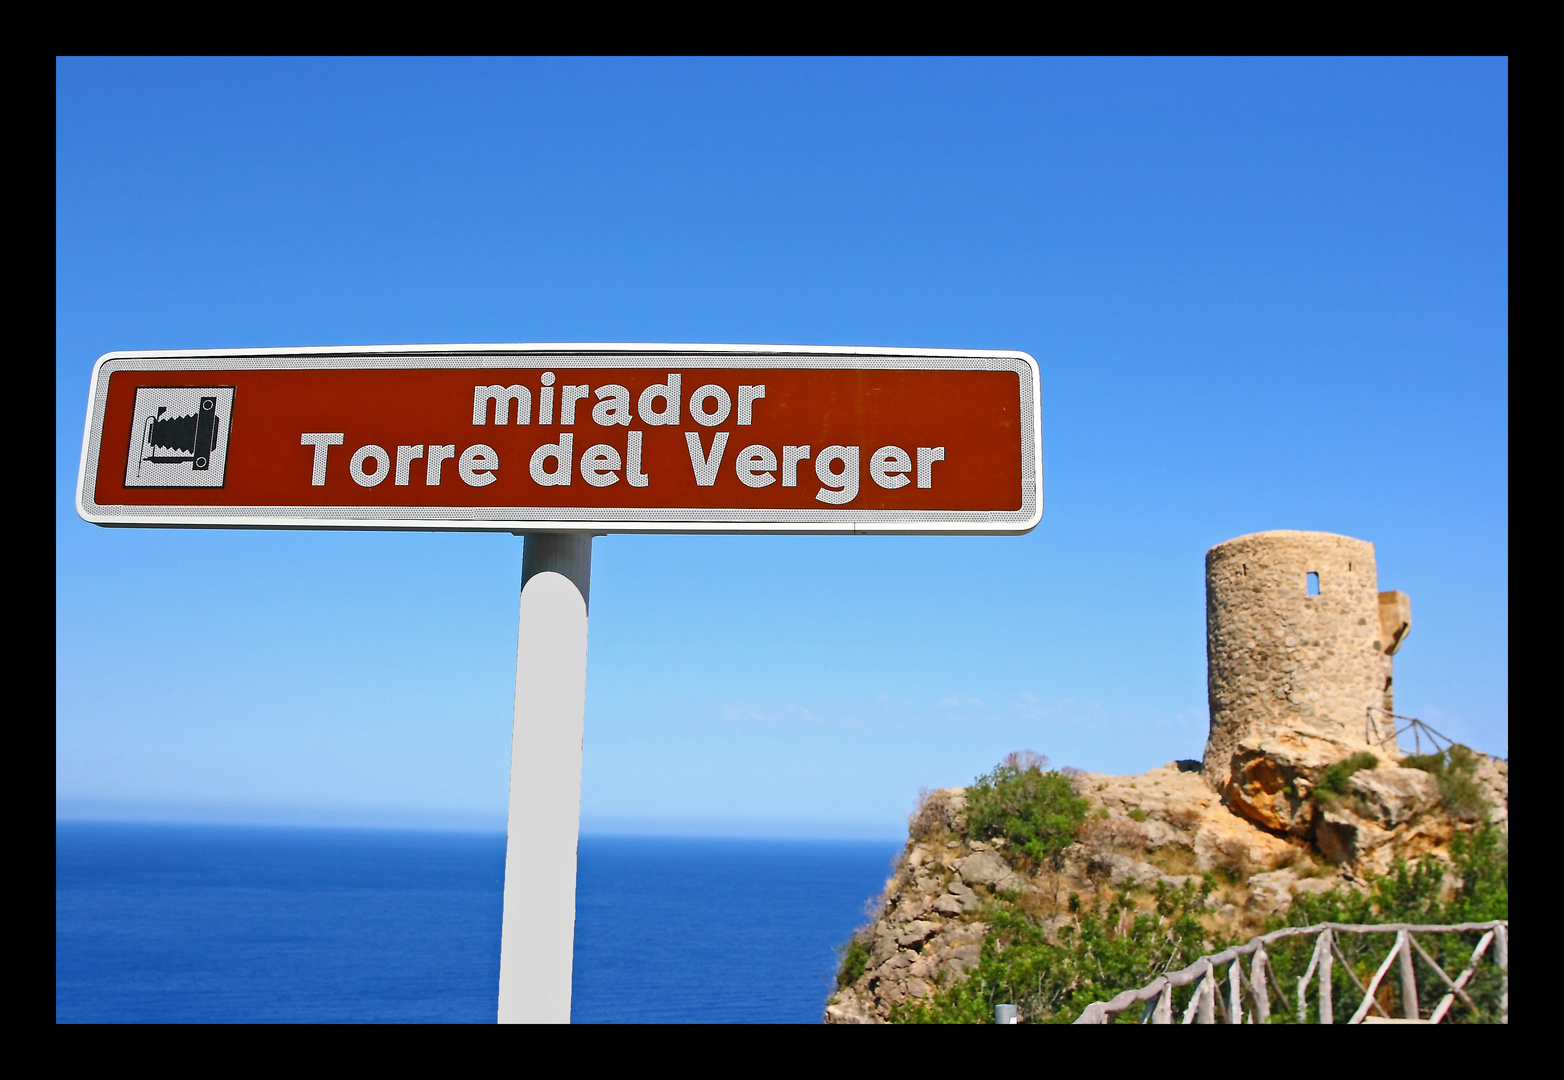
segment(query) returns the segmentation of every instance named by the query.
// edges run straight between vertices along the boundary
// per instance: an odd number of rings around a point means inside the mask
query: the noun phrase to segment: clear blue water
[[[62,823],[56,829],[56,1015],[59,1022],[493,1022],[495,1012],[504,854],[503,836],[472,834]],[[864,904],[882,888],[896,846],[887,843],[587,837],[580,843],[573,1010],[575,1022],[818,1022],[832,980],[836,947],[864,917]]]

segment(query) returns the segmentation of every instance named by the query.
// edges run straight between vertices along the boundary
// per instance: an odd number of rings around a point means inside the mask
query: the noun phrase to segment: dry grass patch
[[[1164,873],[1175,876],[1198,874],[1195,851],[1190,847],[1179,844],[1170,844],[1150,853],[1147,860]]]

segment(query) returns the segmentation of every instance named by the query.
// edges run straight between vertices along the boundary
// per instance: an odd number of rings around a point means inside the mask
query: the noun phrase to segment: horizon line
[[[502,815],[465,812],[400,810],[392,808],[256,806],[184,803],[160,803],[89,799],[56,800],[56,825],[169,826],[342,830],[346,831],[435,832],[506,835],[506,823]],[[761,839],[905,841],[905,822],[821,821],[604,816],[582,817],[579,829],[580,836],[710,839]]]

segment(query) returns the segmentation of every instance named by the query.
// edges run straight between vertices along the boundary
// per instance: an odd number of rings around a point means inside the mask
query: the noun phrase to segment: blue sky
[[[1376,542],[1381,586],[1411,593],[1415,628],[1397,660],[1397,707],[1476,747],[1508,755],[1507,64],[1490,60],[1374,61],[271,61],[66,60],[57,63],[56,460],[57,813],[80,816],[501,827],[505,808],[521,541],[506,535],[104,530],[80,522],[72,507],[90,365],[109,349],[487,341],[686,341],[1025,349],[1042,368],[1046,516],[1026,538],[612,537],[596,541],[583,792],[585,829],[739,834],[895,836],[920,787],[962,783],[1022,746],[1091,770],[1129,772],[1200,754],[1205,735],[1203,552],[1223,539],[1269,528],[1327,529]]]

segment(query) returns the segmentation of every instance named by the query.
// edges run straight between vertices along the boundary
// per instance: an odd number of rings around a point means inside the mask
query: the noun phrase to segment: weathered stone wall
[[[1382,604],[1378,591],[1374,547],[1368,542],[1335,534],[1286,530],[1251,534],[1215,546],[1206,556],[1208,675],[1210,733],[1204,756],[1204,776],[1218,790],[1246,805],[1235,807],[1266,827],[1287,830],[1294,825],[1285,788],[1299,801],[1290,776],[1274,775],[1278,761],[1307,772],[1363,748],[1392,759],[1398,756],[1394,742],[1380,742],[1395,729],[1382,709],[1391,708],[1392,654],[1410,627],[1410,604],[1402,593]],[[1405,625],[1382,629],[1382,614],[1394,620],[1405,616]],[[1318,595],[1308,596],[1308,574],[1318,574]]]

